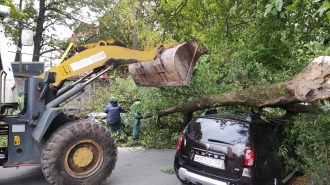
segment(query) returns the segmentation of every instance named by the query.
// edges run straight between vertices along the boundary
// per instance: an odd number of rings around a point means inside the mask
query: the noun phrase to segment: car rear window
[[[241,144],[245,144],[247,137],[249,124],[244,122],[234,120],[214,118],[194,118],[189,124],[186,130],[187,134],[191,139],[203,142],[212,142],[225,143],[233,145],[241,143]]]

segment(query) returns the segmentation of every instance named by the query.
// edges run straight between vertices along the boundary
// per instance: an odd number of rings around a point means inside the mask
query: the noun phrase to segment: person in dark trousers
[[[135,114],[140,114],[141,104],[141,100],[139,99],[135,99],[135,100],[132,106],[131,105],[131,109],[133,124],[133,129],[132,140],[136,140],[138,138],[138,134],[140,127],[140,119],[136,119],[135,116]]]
[[[117,131],[119,135],[120,134],[122,133],[122,129],[120,113],[122,110],[121,106],[114,97],[111,97],[110,100],[109,104],[107,104],[104,110],[105,113],[107,113],[107,123],[109,127],[109,131],[113,134]]]

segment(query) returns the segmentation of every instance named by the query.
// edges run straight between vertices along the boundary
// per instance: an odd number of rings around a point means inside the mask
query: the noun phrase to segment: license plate
[[[224,162],[223,160],[211,158],[210,157],[206,157],[195,154],[194,159],[194,161],[204,164],[208,166],[209,166],[221,169],[225,169]]]

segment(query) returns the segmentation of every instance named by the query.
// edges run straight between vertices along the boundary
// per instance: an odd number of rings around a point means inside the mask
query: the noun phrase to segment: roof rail
[[[213,114],[217,114],[217,110],[215,109],[211,109],[213,110],[210,110],[203,112],[200,116],[208,115]]]

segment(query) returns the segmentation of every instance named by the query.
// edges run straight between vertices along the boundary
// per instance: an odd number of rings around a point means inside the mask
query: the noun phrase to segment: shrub
[[[295,168],[305,173],[312,178],[316,180],[319,184],[323,184],[325,185],[330,184],[330,165],[329,167],[330,160],[329,156],[330,150],[330,121],[329,112],[317,114],[301,114],[296,117],[294,122],[287,126],[284,133],[286,136],[284,142],[281,149],[281,153],[286,159],[287,164],[292,168]]]

